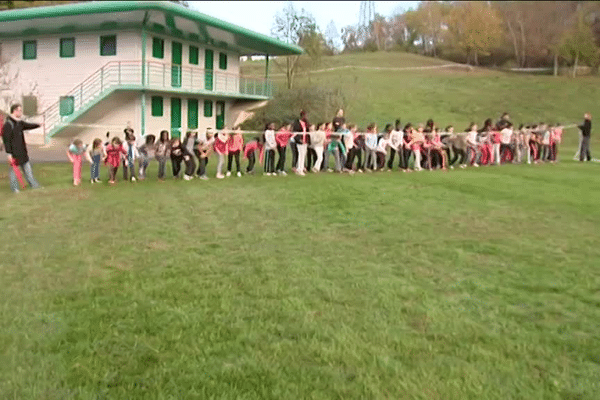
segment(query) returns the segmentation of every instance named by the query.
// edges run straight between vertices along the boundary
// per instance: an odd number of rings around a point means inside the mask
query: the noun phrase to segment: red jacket
[[[231,135],[227,143],[229,152],[233,152],[242,151],[244,142],[243,135],[238,133],[238,134]]]
[[[281,147],[286,147],[287,144],[291,137],[293,136],[292,133],[284,128],[281,128],[275,135],[275,139],[278,146]]]
[[[228,146],[229,138],[224,141],[221,139],[223,138],[221,134],[218,134],[214,143],[214,148],[217,153],[224,154],[228,154]]]
[[[116,147],[111,144],[106,147],[106,153],[107,155],[105,161],[105,165],[108,164],[114,167],[119,167],[121,159],[121,154],[126,155],[127,153],[122,145]]]

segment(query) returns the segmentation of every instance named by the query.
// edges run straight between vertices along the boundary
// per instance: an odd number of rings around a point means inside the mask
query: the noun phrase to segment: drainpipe
[[[269,56],[270,55],[266,54],[266,58],[265,77],[265,89],[267,89],[266,92],[267,90],[269,94],[269,98],[271,95],[270,91],[269,72]]]
[[[146,12],[144,18],[142,26],[142,47],[141,84],[142,88],[141,93],[141,135],[145,137],[146,108],[146,93],[145,89],[146,83],[146,51],[147,39],[146,24],[148,17],[148,12]]]

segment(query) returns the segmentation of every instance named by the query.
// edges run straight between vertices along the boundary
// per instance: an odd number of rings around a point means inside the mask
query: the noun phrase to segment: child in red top
[[[242,176],[240,168],[240,154],[243,149],[244,141],[243,136],[241,132],[241,128],[238,126],[234,128],[234,133],[229,139],[227,144],[228,150],[228,166],[226,176],[231,176],[232,163],[235,158],[237,173],[238,178]]]
[[[261,142],[259,137],[255,137],[255,138],[246,144],[244,150],[244,155],[249,161],[246,171],[247,174],[254,174],[255,156],[255,151],[259,149],[259,158],[262,159],[263,146]]]
[[[127,154],[124,148],[123,148],[121,140],[117,137],[114,137],[111,142],[106,148],[106,156],[104,161],[105,165],[109,166],[109,184],[115,184],[117,171],[122,159],[125,160]]]
[[[551,162],[554,163],[558,160],[557,159],[558,144],[560,144],[562,140],[563,129],[562,128],[558,123],[552,130],[550,138],[551,142],[551,153],[550,151]]]
[[[493,161],[496,165],[500,165],[500,155],[501,139],[501,135],[500,130],[496,130],[491,132],[491,137],[493,148]]]
[[[228,153],[228,147],[229,135],[225,130],[218,133],[215,140],[214,145],[215,152],[217,153],[218,157],[217,172],[216,177],[223,180],[224,176],[222,173],[222,169],[225,162],[225,157]]]
[[[287,124],[282,126],[280,130],[275,134],[275,138],[277,145],[278,157],[278,162],[276,168],[277,173],[284,176],[288,174],[285,171],[285,160],[287,145],[290,139],[293,135],[291,131],[293,125]]]

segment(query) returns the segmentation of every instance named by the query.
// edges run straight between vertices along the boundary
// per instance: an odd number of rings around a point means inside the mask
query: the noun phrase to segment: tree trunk
[[[474,52],[474,63],[477,67],[479,65],[478,62],[478,53],[476,49]]]
[[[578,64],[579,52],[577,52],[576,55],[573,67],[572,77],[574,78],[576,77],[576,73]]]
[[[521,19],[519,19],[519,23],[521,35],[521,43],[522,47],[521,49],[522,53],[521,60],[521,66],[523,69],[526,65],[526,44],[525,31],[523,25],[523,23]]]
[[[519,52],[517,38],[513,28],[510,22],[507,17],[507,23],[509,30],[509,32],[512,38],[513,42],[514,50],[516,61],[517,66],[521,66],[520,59],[520,54]]]
[[[286,58],[286,64],[287,68],[286,70],[287,84],[287,88],[290,89],[292,88],[292,70],[290,56],[289,56],[287,57]]]
[[[553,76],[558,76],[558,54],[555,53],[554,56],[554,63],[553,68],[554,66],[553,72]]]

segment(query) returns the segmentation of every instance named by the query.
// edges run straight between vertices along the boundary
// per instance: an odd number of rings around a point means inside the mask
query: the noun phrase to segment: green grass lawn
[[[0,399],[353,399],[600,399],[600,244],[598,240],[600,185],[599,165],[564,161],[555,165],[512,165],[452,171],[404,174],[396,172],[356,175],[319,174],[306,176],[229,178],[225,180],[155,182],[156,164],[151,165],[149,182],[71,186],[69,164],[35,164],[33,170],[46,189],[13,195],[8,190],[5,168],[0,172],[0,255],[0,357]],[[563,160],[573,155],[565,150]]]

